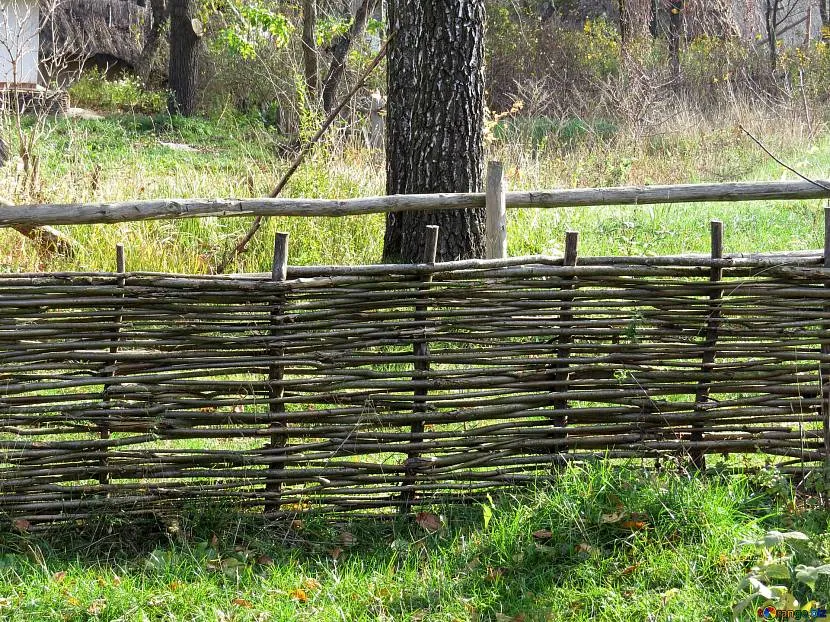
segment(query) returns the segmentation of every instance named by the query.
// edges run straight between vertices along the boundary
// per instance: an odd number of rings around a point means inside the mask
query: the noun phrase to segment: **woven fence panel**
[[[0,510],[7,516],[39,520],[72,519],[109,512],[131,515],[189,504],[226,503],[281,513],[318,509],[359,510],[468,498],[492,489],[552,478],[563,460],[610,459],[767,454],[789,470],[807,470],[823,459],[820,367],[830,300],[815,256],[722,261],[723,281],[711,282],[711,263],[703,259],[582,260],[574,269],[551,260],[501,267],[410,269],[394,274],[343,269],[290,275],[284,284],[263,278],[183,277],[135,273],[14,275],[0,276]]]

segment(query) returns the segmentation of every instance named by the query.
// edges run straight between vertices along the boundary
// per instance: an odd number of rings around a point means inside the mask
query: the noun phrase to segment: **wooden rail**
[[[337,200],[321,199],[258,198],[254,199],[172,199],[80,204],[13,206],[0,209],[0,227],[97,224],[160,219],[237,216],[300,216],[333,217],[407,211],[430,211],[477,208],[485,208],[486,196],[483,192],[467,194],[445,194],[401,195]],[[562,189],[506,193],[506,207],[511,208],[555,208],[585,206],[639,205],[675,203],[821,199],[830,198],[830,181],[781,181],[777,182],[739,182],[735,183],[623,187],[592,189]]]

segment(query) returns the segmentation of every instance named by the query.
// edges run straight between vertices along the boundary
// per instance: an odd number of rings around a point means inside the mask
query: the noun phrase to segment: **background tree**
[[[169,108],[170,114],[193,115],[196,107],[196,92],[198,53],[198,46],[202,33],[201,23],[195,18],[194,4],[193,0],[169,0],[170,32],[169,85],[171,93]]]
[[[479,191],[482,185],[484,102],[484,0],[393,0],[389,6],[390,31],[394,32],[388,61],[387,132],[387,194]],[[384,255],[386,260],[415,261],[420,257],[425,226],[432,223],[441,226],[437,258],[442,261],[483,256],[484,250],[484,210],[455,210],[429,214],[407,212],[387,215]]]
[[[316,0],[303,0],[302,33],[301,39],[303,56],[304,74],[307,91],[311,99],[315,98],[318,90],[319,73],[318,68],[318,56],[316,46],[316,40],[315,29],[317,18],[317,4]]]
[[[136,73],[143,82],[147,84],[156,58],[162,42],[164,28],[167,21],[168,11],[166,0],[150,0],[152,24],[144,44],[141,54],[136,65]]]
[[[680,50],[681,40],[683,36],[683,29],[684,17],[683,13],[684,7],[684,0],[670,0],[669,37],[669,48],[673,74],[677,77],[680,73]]]

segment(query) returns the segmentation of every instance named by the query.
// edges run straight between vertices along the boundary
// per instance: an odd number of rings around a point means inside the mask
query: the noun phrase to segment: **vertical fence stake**
[[[695,400],[695,416],[702,416],[705,412],[709,401],[713,368],[717,352],[716,348],[721,317],[721,301],[723,292],[723,288],[713,288],[710,293],[710,299],[701,369],[703,376],[698,383]],[[711,223],[711,258],[715,260],[723,258],[723,223],[714,219]],[[698,448],[693,448],[689,451],[692,466],[698,470],[705,470],[705,450]],[[702,442],[704,437],[702,429],[706,426],[704,422],[697,422],[692,425],[690,437],[691,442]],[[712,266],[710,274],[710,283],[716,284],[722,280],[723,270],[721,266]]]
[[[488,162],[486,194],[486,259],[499,259],[507,257],[506,205],[506,190],[503,172],[503,163],[496,161]]]
[[[822,343],[821,351],[822,355],[822,362],[819,369],[821,388],[821,403],[824,449],[825,505],[830,506],[830,465],[830,382],[828,365],[825,357],[830,356],[830,344]],[[830,268],[830,207],[824,207],[824,246],[823,265],[825,269]],[[830,313],[830,304],[823,308],[824,313]],[[821,332],[826,332],[828,328],[826,323]],[[830,287],[830,281],[825,281],[825,287]],[[823,342],[827,335],[822,335]]]
[[[281,415],[285,412],[283,380],[284,376],[284,367],[281,363],[284,356],[284,347],[272,345],[267,349],[270,361],[268,381],[270,432],[270,442],[267,449],[276,449],[284,447],[287,441],[287,419]],[[267,513],[280,510],[280,498],[284,468],[278,462],[268,466],[266,477],[264,512]],[[287,278],[289,233],[277,232],[275,236],[271,279],[276,282],[284,282]],[[280,337],[280,328],[283,323],[282,316],[285,303],[285,294],[279,294],[271,312],[269,337]]]
[[[419,291],[424,299],[415,305],[414,321],[421,326],[422,336],[413,342],[413,352],[415,359],[413,381],[425,381],[426,373],[430,371],[430,364],[428,360],[430,353],[429,340],[426,331],[428,305],[427,296],[433,276],[431,272],[423,278]],[[410,510],[415,497],[415,484],[420,461],[420,450],[409,450],[404,465],[404,475],[402,486],[400,511],[405,514]],[[427,225],[421,263],[434,265],[436,260],[439,227],[435,225]],[[425,413],[427,409],[426,398],[428,394],[427,387],[414,388],[413,413],[418,414]],[[423,420],[411,425],[410,443],[422,443],[425,425]]]
[[[556,363],[555,386],[555,392],[566,392],[570,389],[567,384],[570,376],[569,369],[569,364],[566,359],[570,357],[570,346],[574,340],[571,331],[573,321],[572,296],[563,296],[559,318],[560,335],[557,340],[559,347],[555,356],[560,360]],[[578,249],[579,233],[575,231],[567,231],[565,238],[565,248],[563,262],[563,266],[576,266],[578,257]],[[553,417],[554,425],[563,428],[562,437],[566,442],[559,454],[568,453],[566,428],[568,422],[566,413]],[[568,399],[555,398],[553,403],[555,410],[565,410],[569,408]],[[562,287],[564,293],[574,289],[574,277],[569,277],[565,280],[571,283]]]
[[[124,249],[123,244],[116,244],[116,269],[118,274],[117,285],[122,291],[120,297],[123,301],[124,296],[123,289],[126,283],[125,273],[126,271]],[[108,350],[112,354],[118,354],[118,344],[120,340],[120,328],[123,318],[123,305],[114,317],[114,330],[113,343]],[[100,485],[105,486],[111,482],[108,467],[107,448],[103,446],[101,451],[105,454],[100,461],[101,470],[98,479]],[[110,428],[107,421],[102,421],[99,425],[99,439],[106,440],[110,438]],[[103,402],[107,403],[111,402],[111,390],[114,385],[106,385],[104,392]],[[112,379],[117,376],[117,359],[113,358],[110,363],[111,369],[109,375]]]

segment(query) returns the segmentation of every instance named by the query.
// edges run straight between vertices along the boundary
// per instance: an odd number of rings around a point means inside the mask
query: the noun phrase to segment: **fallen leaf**
[[[31,524],[28,520],[24,519],[18,519],[13,522],[14,528],[22,532],[26,532],[30,530]]]
[[[332,558],[335,561],[339,559],[343,552],[343,549],[339,547],[335,547],[329,551],[329,554]]]
[[[625,529],[636,530],[641,530],[645,529],[646,525],[645,521],[631,520],[621,522],[619,526]]]
[[[308,596],[305,590],[298,588],[289,592],[289,596],[293,599],[301,603],[304,603],[308,601]]]
[[[98,615],[103,612],[106,607],[106,601],[102,599],[96,599],[91,603],[87,609],[87,612],[92,615]]]
[[[616,523],[621,521],[625,516],[624,512],[613,512],[615,513],[602,514],[600,518],[600,523],[603,524]]]
[[[541,540],[547,540],[553,538],[553,534],[551,530],[542,529],[544,530],[539,530],[532,533],[533,538]]]
[[[0,609],[7,608],[11,607],[12,603],[12,599],[3,597],[1,598],[0,599]]]
[[[420,527],[429,532],[434,532],[439,531],[442,525],[440,517],[434,514],[426,512],[420,512],[415,516],[415,521]]]
[[[231,601],[231,603],[239,607],[251,609],[253,606],[250,601],[240,598],[236,598]]]
[[[589,553],[593,551],[594,549],[592,546],[586,543],[581,543],[577,545],[576,544],[575,550],[576,552],[581,553]]]
[[[291,528],[296,531],[301,531],[304,529],[305,525],[304,521],[300,519],[296,519],[291,522]]]
[[[67,573],[66,571],[57,571],[59,572],[55,572],[52,576],[52,580],[56,583],[61,583],[66,579]]]
[[[303,586],[306,590],[311,591],[315,591],[321,588],[321,583],[317,580],[313,578],[306,578],[303,582]]]
[[[175,592],[183,587],[183,585],[180,581],[174,580],[167,586],[170,590]]]
[[[111,581],[112,585],[116,587],[120,586],[122,584],[122,580],[119,575],[113,575]]]
[[[622,570],[620,574],[624,576],[624,575],[628,575],[634,572],[639,566],[639,564],[634,564],[629,566]]]
[[[274,566],[274,560],[269,556],[264,554],[259,556],[258,556],[256,560],[256,564],[263,566]]]

